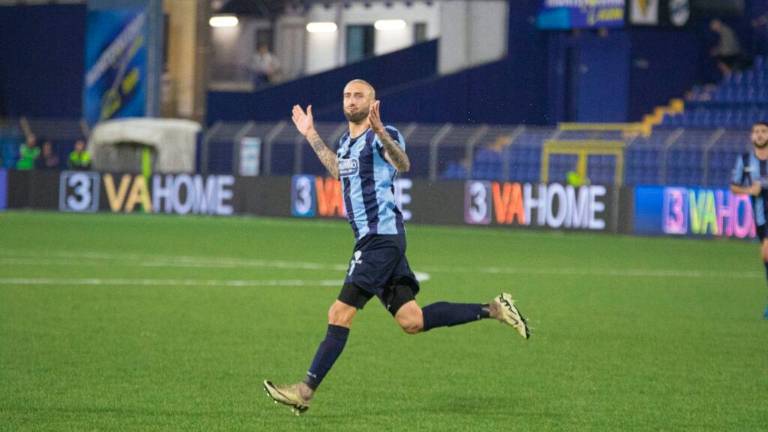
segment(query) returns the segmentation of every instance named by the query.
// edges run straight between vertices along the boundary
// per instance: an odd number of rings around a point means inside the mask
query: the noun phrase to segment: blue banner
[[[541,29],[558,30],[565,30],[579,28],[612,28],[625,26],[625,0],[542,0],[542,5],[537,18],[537,27]]]
[[[637,186],[634,193],[634,232],[638,234],[750,238],[756,237],[751,201],[747,195],[736,195],[725,189],[649,186]]]
[[[148,51],[147,47],[148,31],[146,7],[124,9],[90,9],[87,14],[86,65],[86,72],[84,90],[84,114],[89,125],[100,121],[114,118],[146,116],[148,68]]]
[[[163,61],[163,17],[162,0],[88,0],[83,101],[84,117],[89,124],[108,119],[159,115],[160,101],[160,83]]]

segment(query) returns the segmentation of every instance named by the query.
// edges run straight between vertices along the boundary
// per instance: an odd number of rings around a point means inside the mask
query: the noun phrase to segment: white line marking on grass
[[[25,265],[34,264],[69,265],[75,263],[81,265],[104,265],[92,261],[117,261],[113,264],[149,267],[173,267],[184,268],[195,267],[218,268],[235,268],[258,267],[298,270],[322,270],[343,271],[347,270],[347,265],[316,263],[312,262],[216,257],[175,256],[169,255],[121,254],[75,253],[54,253],[35,254],[23,253],[0,259],[0,263]],[[1,255],[11,255],[6,252],[0,252]]]
[[[726,272],[693,270],[639,269],[575,268],[526,268],[504,267],[482,267],[478,268],[462,267],[428,267],[432,273],[472,273],[522,275],[565,276],[587,276],[653,278],[728,278],[743,279],[764,278],[764,272]]]
[[[414,271],[414,274],[416,278],[419,282],[424,282],[429,281],[431,277],[429,273],[424,272],[420,272]]]
[[[133,266],[169,268],[267,268],[294,270],[323,271],[345,271],[349,268],[345,265],[298,261],[251,259],[247,258],[137,254],[124,254],[89,252],[46,251],[41,253],[13,250],[0,250],[0,263],[22,265],[106,265],[103,261],[112,261],[107,265],[118,266]],[[575,268],[551,267],[541,268],[497,267],[428,266],[421,269],[429,272],[416,272],[417,279],[423,282],[430,279],[430,273],[468,273],[547,276],[660,278],[711,278],[734,279],[754,279],[763,278],[764,273],[755,271],[741,272],[663,269],[611,268]]]
[[[170,268],[239,268],[256,267],[298,270],[333,271],[345,271],[349,268],[344,265],[337,265],[295,261],[250,259],[211,257],[173,256],[160,256],[133,254],[101,254],[89,253],[71,254],[54,252],[52,253],[40,254],[36,257],[28,256],[22,257],[0,258],[0,264],[17,265],[32,265],[36,266],[49,265],[58,265],[69,266],[75,264],[81,266],[86,264],[105,265],[101,262],[93,262],[83,261],[90,259],[100,261],[109,260],[118,262],[109,265],[119,265]],[[430,275],[425,272],[414,272],[420,283],[430,280]],[[6,253],[0,251],[0,255]]]
[[[26,285],[39,286],[43,285],[76,286],[189,286],[212,287],[260,287],[283,286],[301,287],[306,286],[339,286],[344,282],[337,280],[222,280],[206,279],[202,280],[192,279],[139,279],[117,278],[0,278],[0,285]]]

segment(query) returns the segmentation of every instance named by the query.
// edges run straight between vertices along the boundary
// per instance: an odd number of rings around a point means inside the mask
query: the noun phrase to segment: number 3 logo
[[[79,172],[65,171],[61,173],[60,182],[60,198],[59,207],[61,211],[86,212],[94,212],[98,210],[99,200],[99,194],[100,174],[91,172]]]
[[[293,177],[292,184],[292,205],[291,203],[293,216],[304,217],[315,217],[315,207],[314,184],[315,178],[311,176],[298,175]]]
[[[488,224],[490,221],[490,210],[488,201],[489,199],[488,190],[489,186],[486,182],[472,181],[467,183],[465,195],[465,222],[472,224]]]

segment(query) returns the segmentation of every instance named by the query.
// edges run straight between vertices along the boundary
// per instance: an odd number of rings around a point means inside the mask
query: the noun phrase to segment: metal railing
[[[657,129],[649,137],[638,135],[620,139],[614,131],[586,130],[582,133],[570,126],[566,128],[544,127],[521,125],[481,125],[408,123],[395,125],[405,138],[413,170],[406,176],[432,180],[478,178],[493,180],[548,180],[562,177],[564,173],[552,172],[546,143],[552,141],[570,148],[572,154],[581,155],[572,170],[583,170],[588,178],[590,170],[618,169],[616,183],[634,184],[643,183],[667,184],[682,183],[707,186],[722,185],[728,181],[728,173],[738,154],[749,150],[749,130],[705,129]],[[288,121],[272,122],[216,122],[202,133],[199,150],[199,172],[238,174],[241,140],[247,137],[261,138],[261,175],[301,173],[323,174],[322,169],[303,138]],[[0,119],[1,156],[7,159],[12,156],[25,136],[31,133],[61,143],[71,143],[90,134],[87,125],[79,119],[30,119]],[[498,151],[497,169],[483,172],[477,157],[480,151],[486,149],[501,135],[508,137],[508,144]],[[334,150],[347,125],[340,123],[318,123],[316,127],[327,144]],[[622,153],[610,152],[616,157],[587,159],[594,144],[624,142]],[[547,166],[547,172],[542,172],[540,166]]]

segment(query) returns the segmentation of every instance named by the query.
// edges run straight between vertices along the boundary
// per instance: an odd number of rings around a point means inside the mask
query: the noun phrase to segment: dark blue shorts
[[[405,254],[406,248],[405,235],[367,235],[356,243],[339,300],[361,309],[367,300],[376,295],[394,315],[400,304],[413,299],[420,289],[418,281],[410,268]]]

